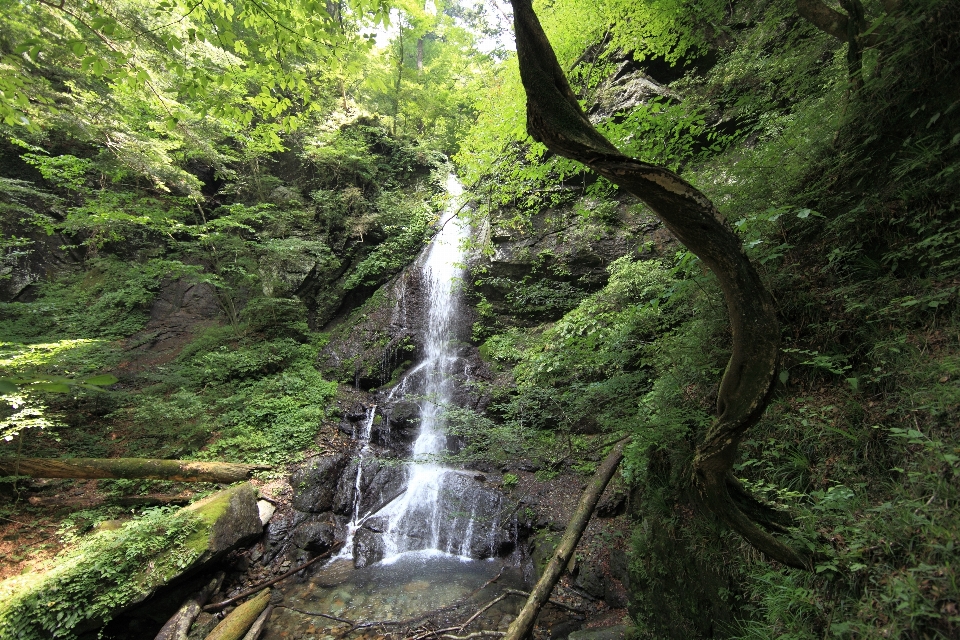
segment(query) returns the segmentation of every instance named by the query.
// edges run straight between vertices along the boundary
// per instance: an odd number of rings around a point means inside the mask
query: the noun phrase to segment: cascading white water
[[[424,381],[419,434],[413,445],[413,462],[410,466],[406,492],[376,514],[388,517],[389,524],[383,537],[387,559],[409,550],[429,549],[458,553],[463,547],[440,549],[441,517],[439,506],[443,477],[452,471],[437,464],[435,458],[445,450],[445,438],[440,423],[443,407],[451,403],[452,381],[457,355],[453,343],[455,338],[454,325],[458,310],[458,283],[463,274],[463,241],[469,229],[456,215],[458,208],[457,200],[463,191],[459,182],[452,174],[448,176],[446,188],[452,200],[440,222],[441,228],[433,240],[421,268],[429,291],[429,303],[424,347],[425,359],[417,368]]]
[[[343,545],[340,551],[333,559],[337,560],[351,557],[353,552],[353,541],[357,530],[362,524],[364,519],[360,511],[361,484],[365,458],[370,454],[370,439],[377,406],[373,404],[368,410],[359,434],[355,434],[360,444],[356,476],[354,482],[355,497],[351,518],[348,523]]]

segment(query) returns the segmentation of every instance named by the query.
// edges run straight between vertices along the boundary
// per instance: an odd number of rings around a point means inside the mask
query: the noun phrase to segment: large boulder
[[[353,458],[345,467],[334,496],[332,510],[337,514],[352,517],[357,498],[358,488],[360,493],[359,516],[375,513],[403,492],[406,478],[403,468],[399,466],[393,461],[368,458],[363,460],[358,483],[358,471],[361,463],[358,458]]]
[[[291,542],[297,548],[317,554],[323,553],[330,549],[336,540],[337,524],[331,517],[327,519],[312,519],[299,524],[291,533]]]
[[[406,485],[406,473],[404,468],[390,461],[372,461],[375,465],[376,471],[369,483],[364,487],[360,503],[360,514],[375,513],[403,493]]]
[[[294,509],[304,512],[320,513],[332,510],[341,477],[349,461],[349,457],[343,453],[338,455],[315,457],[310,459],[297,471],[291,476],[291,482],[294,492],[292,503]]]
[[[89,536],[73,549],[63,554],[46,570],[12,578],[0,584],[0,637],[27,640],[55,637],[65,637],[101,626],[115,616],[150,597],[162,586],[195,573],[261,534],[262,528],[254,486],[246,483],[227,489],[172,514],[157,512],[129,522],[117,529],[103,530]]]

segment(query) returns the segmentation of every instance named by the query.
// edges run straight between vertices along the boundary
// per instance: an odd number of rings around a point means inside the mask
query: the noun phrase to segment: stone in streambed
[[[580,630],[569,633],[568,640],[633,640],[637,635],[635,627],[624,625],[606,627]]]

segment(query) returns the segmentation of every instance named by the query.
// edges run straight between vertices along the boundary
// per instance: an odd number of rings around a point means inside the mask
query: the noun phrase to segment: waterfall
[[[461,186],[451,173],[446,185],[451,201],[440,221],[440,230],[432,241],[421,267],[429,294],[424,350],[425,356],[417,371],[423,378],[420,430],[413,447],[413,461],[409,468],[406,491],[377,514],[389,519],[383,538],[385,556],[389,559],[409,550],[436,550],[461,554],[469,548],[469,540],[454,544],[442,540],[442,529],[454,524],[444,520],[440,506],[445,476],[455,472],[436,463],[436,456],[444,452],[446,439],[441,424],[443,407],[449,404],[452,398],[452,381],[457,360],[455,326],[459,305],[458,284],[463,275],[463,241],[469,230],[456,216]],[[472,530],[472,518],[465,530]]]
[[[355,501],[341,558],[352,556],[358,569],[379,562],[390,564],[410,552],[458,556],[465,559],[493,557],[511,551],[514,537],[504,525],[502,495],[487,485],[484,475],[440,465],[439,456],[445,452],[447,440],[443,424],[445,408],[453,404],[456,379],[471,372],[468,361],[462,358],[462,328],[459,294],[461,280],[465,276],[463,243],[470,229],[457,216],[461,186],[452,174],[446,184],[452,200],[441,218],[437,234],[412,267],[421,275],[418,299],[422,301],[422,357],[380,401],[381,406],[391,407],[406,397],[419,399],[419,430],[412,447],[412,458],[405,468],[399,468],[386,459],[376,459],[368,444],[375,408],[368,413],[360,439],[360,458],[355,478],[352,471],[341,481],[349,484]],[[407,326],[407,309],[396,310],[393,323]],[[404,288],[398,296],[398,306],[406,304]]]

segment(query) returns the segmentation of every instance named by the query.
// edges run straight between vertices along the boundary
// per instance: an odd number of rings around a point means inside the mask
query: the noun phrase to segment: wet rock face
[[[356,568],[362,568],[379,561],[385,556],[385,549],[383,539],[381,532],[372,531],[364,526],[356,532],[354,543],[354,563]]]
[[[323,328],[331,333],[331,341],[320,351],[318,363],[323,374],[366,390],[386,385],[419,358],[418,345],[423,345],[423,284],[416,268],[409,267],[382,287],[362,306],[345,318],[336,319]]]
[[[403,467],[377,460],[371,460],[371,470],[376,467],[376,472],[363,492],[360,502],[360,513],[375,513],[399,496],[405,490],[406,480],[406,473]]]
[[[359,489],[361,495],[359,509],[360,514],[374,513],[398,496],[403,492],[405,484],[405,472],[395,461],[368,458],[363,460],[363,467],[360,474]],[[345,516],[352,516],[357,494],[357,474],[360,463],[359,458],[353,458],[346,466],[339,480],[333,503],[333,512]]]
[[[514,212],[506,210],[492,220],[489,237],[494,252],[473,264],[472,282],[475,289],[490,305],[499,322],[504,325],[529,325],[555,320],[577,305],[583,297],[603,287],[609,278],[607,267],[621,256],[650,257],[674,241],[652,214],[638,209],[636,200],[626,196],[620,201],[596,202],[581,199],[579,206],[589,212],[586,220],[571,208],[546,209],[532,216],[527,227],[517,228],[510,223]]]
[[[330,520],[309,520],[298,525],[292,532],[290,538],[292,543],[296,548],[305,550],[316,554],[323,553],[330,549],[336,539],[337,526],[335,522]]]
[[[376,445],[395,449],[408,450],[416,438],[419,430],[420,407],[417,403],[406,400],[401,400],[383,409],[384,420],[374,423],[371,434],[371,441]]]
[[[598,85],[595,101],[589,113],[590,120],[595,123],[600,120],[613,117],[617,114],[627,112],[647,103],[653,98],[672,95],[669,89],[655,80],[638,68],[633,60],[621,61],[615,72]]]
[[[333,510],[334,501],[342,474],[350,458],[344,454],[336,455],[312,458],[291,477],[291,484],[294,490],[292,505],[296,510],[304,512],[320,513]]]

